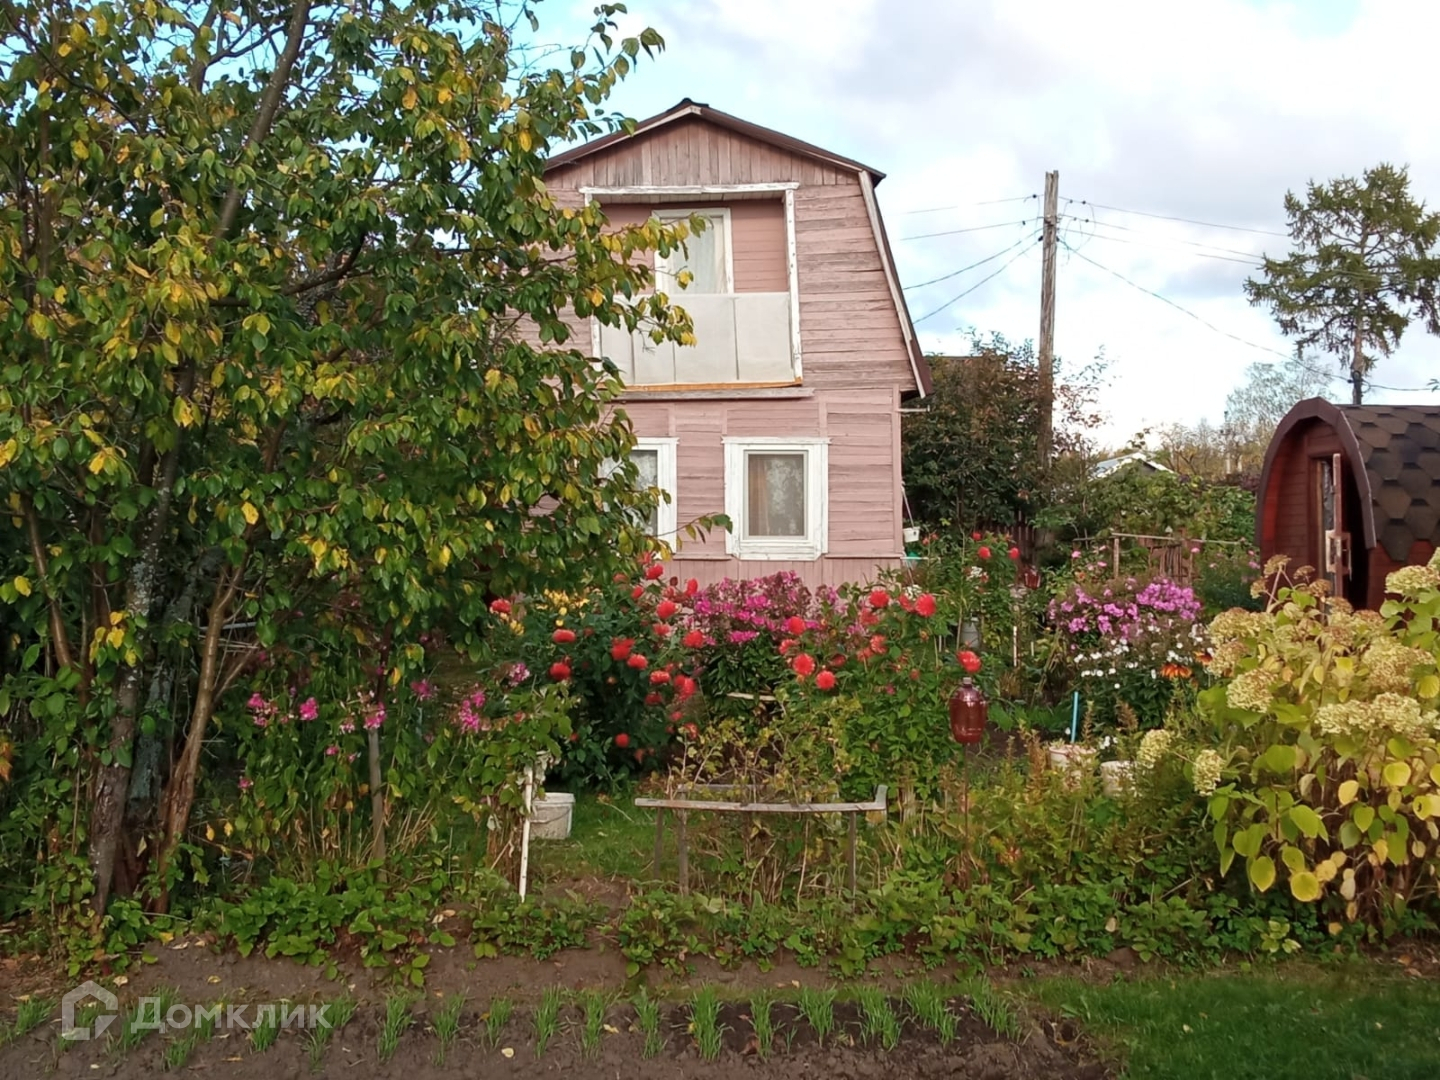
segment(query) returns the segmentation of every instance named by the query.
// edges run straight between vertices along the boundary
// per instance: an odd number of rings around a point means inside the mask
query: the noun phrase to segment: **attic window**
[[[667,224],[688,220],[693,214],[707,220],[707,227],[701,232],[691,232],[684,242],[684,248],[675,250],[666,256],[656,255],[656,284],[658,289],[672,296],[691,294],[726,294],[734,292],[730,232],[730,215],[728,209],[713,208],[703,210],[669,209],[657,212],[656,217]],[[683,271],[687,271],[693,276],[688,286],[682,290],[677,277]]]

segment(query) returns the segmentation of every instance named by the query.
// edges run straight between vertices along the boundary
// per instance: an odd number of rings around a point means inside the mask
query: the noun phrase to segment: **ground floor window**
[[[737,437],[724,439],[726,513],[732,524],[727,536],[727,552],[741,558],[772,559],[814,559],[825,553],[827,534],[828,440],[823,438]]]

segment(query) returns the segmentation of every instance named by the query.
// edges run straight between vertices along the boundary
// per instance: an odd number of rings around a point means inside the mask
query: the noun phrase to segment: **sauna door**
[[[1338,453],[1315,461],[1317,494],[1318,524],[1317,548],[1321,555],[1320,569],[1332,587],[1332,595],[1342,597],[1347,593],[1346,583],[1351,574],[1351,555],[1350,534],[1345,527],[1346,511],[1344,504],[1344,468],[1342,455]]]

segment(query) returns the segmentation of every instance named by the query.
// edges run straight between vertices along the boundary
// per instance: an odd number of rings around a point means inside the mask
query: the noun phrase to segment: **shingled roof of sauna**
[[[1355,474],[1361,494],[1366,548],[1380,545],[1394,562],[1405,563],[1416,540],[1440,546],[1440,405],[1336,405],[1317,398],[1299,403],[1282,421],[1271,447],[1278,446],[1286,432],[1305,420],[1317,419],[1333,427],[1353,465],[1361,465]]]

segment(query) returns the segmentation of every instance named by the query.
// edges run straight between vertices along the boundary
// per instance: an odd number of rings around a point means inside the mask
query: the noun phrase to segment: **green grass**
[[[889,1001],[886,990],[878,986],[865,986],[858,989],[857,996],[863,1015],[863,1035],[868,1044],[881,1046],[885,1051],[893,1050],[898,1044],[901,1033],[900,1024]]]
[[[809,1022],[817,1037],[819,1044],[823,1046],[828,1035],[834,1030],[835,1022],[834,1005],[837,995],[835,989],[817,989],[806,986],[801,989],[799,997],[799,1005],[802,1015]]]
[[[935,1032],[943,1045],[947,1045],[954,1039],[956,1032],[956,1017],[948,1011],[946,992],[934,981],[911,982],[905,987],[904,996],[906,1005],[920,1022]]]
[[[412,1007],[416,1000],[415,996],[407,993],[398,993],[388,996],[385,1003],[385,1016],[377,1040],[377,1051],[379,1059],[382,1063],[388,1061],[396,1052],[401,1035],[414,1021]]]
[[[325,1022],[318,1024],[309,1030],[306,1037],[310,1067],[312,1071],[318,1070],[323,1062],[324,1054],[327,1046],[334,1034],[344,1028],[354,1016],[358,1008],[358,1002],[351,998],[345,997],[326,1003]]]
[[[633,1005],[636,1011],[638,1025],[644,1037],[643,1055],[648,1058],[658,1055],[664,1047],[665,1040],[660,1028],[660,1018],[661,1008],[659,1003],[650,997],[642,990],[633,1000]]]
[[[647,876],[654,844],[654,819],[651,813],[634,809],[627,797],[616,796],[614,800],[602,801],[593,794],[576,795],[570,839],[563,841],[545,841],[532,848],[532,856],[544,879],[551,880],[593,876],[608,879],[622,878],[631,879]]]
[[[36,995],[19,1002],[15,1022],[0,1027],[0,1047],[19,1039],[37,1026],[54,1010],[58,1003],[55,999]]]
[[[458,1035],[461,1012],[465,1003],[465,994],[457,993],[448,996],[435,1014],[433,1025],[438,1041],[438,1045],[434,1055],[435,1063],[443,1066],[446,1054]]]
[[[1371,966],[1359,965],[1328,969],[1306,966],[1274,972],[1150,978],[1101,986],[1068,980],[1045,981],[1026,990],[1049,1009],[1075,1018],[1084,1031],[1125,1062],[1127,1080],[1162,1077],[1166,1080],[1413,1080],[1433,1077],[1440,1069],[1440,985],[1433,979],[1408,979]]]
[[[752,997],[750,1003],[752,1025],[756,1040],[757,1053],[762,1058],[768,1058],[773,1042],[775,1032],[772,1015],[774,996],[772,992],[766,989],[759,989]]]
[[[513,1013],[513,1002],[508,998],[501,996],[492,999],[484,1019],[485,1025],[485,1036],[487,1044],[493,1049],[498,1047],[504,1029]]]
[[[982,976],[975,976],[960,981],[959,988],[968,1000],[970,1008],[995,1033],[1007,1039],[1018,1040],[1023,1033],[1023,1027],[1008,998],[1003,994],[987,979]]]
[[[577,998],[583,1013],[583,1019],[581,1033],[581,1044],[584,1055],[591,1058],[598,1056],[604,1028],[605,1017],[612,1000],[610,995],[602,991],[591,990],[581,993]]]
[[[253,1051],[257,1053],[263,1053],[275,1044],[279,1033],[279,1016],[276,1011],[272,1010],[262,1014],[261,1018],[250,1031],[249,1038]]]
[[[723,1026],[719,1023],[720,1001],[715,986],[705,986],[696,993],[690,1007],[692,1029],[702,1060],[713,1061],[718,1059],[723,1043]]]
[[[537,1058],[543,1056],[545,1049],[558,1031],[560,1010],[564,1000],[564,992],[558,988],[550,987],[543,992],[541,1001],[533,1016],[536,1035],[535,1053]]]

